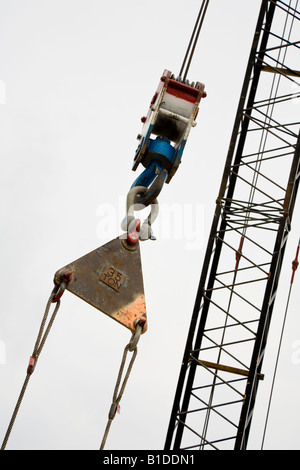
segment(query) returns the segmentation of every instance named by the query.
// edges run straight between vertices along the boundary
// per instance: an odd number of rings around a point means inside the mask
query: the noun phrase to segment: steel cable
[[[186,52],[180,71],[179,75],[185,82],[189,69],[195,50],[201,29],[205,16],[209,2],[209,0],[203,0],[201,5],[197,19],[191,36],[189,44],[187,48]],[[184,71],[185,65],[186,67]],[[187,61],[187,66],[186,64]]]
[[[269,417],[274,388],[280,356],[283,339],[284,331],[288,313],[293,284],[295,272],[298,267],[299,263],[298,258],[299,255],[300,239],[299,240],[295,259],[292,263],[292,269],[293,273],[291,278],[289,290],[287,298],[284,317],[280,336],[279,343],[275,365],[272,380],[271,390],[270,391],[267,412],[265,420],[264,428],[261,446],[261,450],[263,450],[266,433]]]
[[[0,450],[5,450],[7,443],[20,407],[28,384],[30,378],[33,372],[36,365],[37,360],[42,350],[49,333],[52,326],[57,313],[60,306],[60,300],[57,301],[54,310],[46,328],[45,333],[44,331],[52,302],[55,295],[55,293],[53,290],[48,301],[46,307],[37,338],[27,371],[27,373],[20,393],[13,413],[6,433]]]
[[[114,391],[112,403],[110,408],[109,415],[103,438],[101,443],[100,450],[104,449],[110,428],[112,422],[115,416],[115,415],[119,408],[119,403],[122,397],[133,366],[135,360],[137,355],[137,345],[135,344],[131,348],[131,343],[129,343],[124,350],[122,359]],[[119,391],[121,380],[127,357],[128,351],[133,352],[132,356],[125,375],[123,382]]]

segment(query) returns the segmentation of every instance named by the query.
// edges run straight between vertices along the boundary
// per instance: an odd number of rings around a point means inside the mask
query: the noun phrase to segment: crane
[[[235,448],[246,448],[259,381],[264,379],[262,364],[288,233],[290,229],[297,191],[299,175],[299,151],[298,122],[282,121],[281,108],[299,98],[297,62],[298,41],[290,38],[300,16],[296,4],[292,2],[288,5],[283,1],[263,0],[261,7],[224,171],[211,230],[173,407],[165,448],[184,449],[213,448],[234,442]],[[85,300],[91,293],[75,287],[74,274],[79,278],[82,262],[100,259],[106,263],[98,277],[104,289],[112,288],[114,292],[120,292],[132,273],[123,266],[119,271],[113,266],[115,252],[124,247],[115,239],[102,251],[72,263],[56,274],[53,300],[58,301],[66,288]],[[141,132],[133,170],[140,162],[146,165],[146,172],[134,184],[132,188],[139,187],[146,176],[148,185],[156,178],[160,186],[166,180],[164,164],[167,159],[167,169],[172,177],[178,167],[178,159],[170,168],[169,153],[175,151],[170,148],[169,139],[150,143],[153,148],[142,146],[150,134]],[[124,258],[129,266],[133,252],[136,257],[136,271],[140,271],[139,252],[135,245],[142,228],[135,220],[132,229],[125,223],[131,247]],[[140,303],[143,320],[133,315],[128,323],[127,311],[122,319],[109,309],[104,312],[134,331],[137,326],[143,329],[145,324],[144,302]],[[187,118],[161,106],[160,113],[187,125]],[[163,159],[156,159],[155,167],[143,158],[142,151],[161,155],[162,148],[166,152]],[[181,90],[187,92],[186,71],[182,80],[174,80]],[[29,359],[28,376],[32,374],[36,365],[35,354]],[[174,79],[169,72],[164,71],[160,85]],[[202,85],[194,87],[193,96],[204,97]],[[148,218],[145,239],[154,238]],[[139,298],[143,297],[142,279],[138,276],[137,281]],[[200,414],[205,415],[201,431],[198,430]],[[150,111],[155,107],[159,92],[151,103]],[[178,144],[180,158],[183,147],[181,139]],[[233,417],[222,410],[234,409]],[[295,53],[290,64],[288,58],[291,50]],[[112,417],[117,410],[117,404],[113,402]],[[276,167],[279,171],[274,178],[272,169]],[[146,118],[144,131],[150,130]],[[217,436],[211,436],[211,429],[217,432]],[[266,89],[271,92],[266,99]],[[261,306],[257,301],[261,295]],[[193,125],[194,114],[189,126]],[[295,270],[298,261],[294,259]],[[200,385],[195,382],[199,377]],[[138,193],[142,201],[143,194]],[[208,383],[202,383],[207,377]],[[99,306],[105,310],[103,303]]]
[[[300,146],[299,119],[291,120],[287,105],[299,97],[299,28],[300,14],[295,3],[271,0],[264,0],[261,5],[227,156],[215,210],[180,372],[164,449],[246,449],[260,381],[264,379],[263,362],[286,244],[291,227],[300,174]],[[296,256],[293,266],[294,270],[299,260]],[[298,38],[292,31],[298,28]]]

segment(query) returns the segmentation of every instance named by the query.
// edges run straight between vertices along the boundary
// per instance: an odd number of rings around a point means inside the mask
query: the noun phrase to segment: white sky
[[[58,269],[119,235],[127,191],[142,168],[133,173],[131,168],[141,126],[140,117],[144,116],[164,68],[178,74],[199,8],[200,1],[159,0],[135,0],[108,2],[93,0],[0,0],[0,78],[2,86],[0,110],[1,194],[0,346],[0,435],[4,436],[22,385],[47,300],[53,287],[53,275]],[[140,341],[138,356],[121,403],[121,414],[115,417],[107,442],[106,449],[163,449],[182,357],[215,203],[261,0],[211,0],[189,75],[189,79],[205,83],[208,96],[201,104],[196,126],[191,132],[180,169],[160,196],[160,215],[153,228],[158,240],[141,244],[144,281],[149,329]],[[123,350],[131,336],[129,331],[66,291],[58,315],[29,385],[6,449],[98,449],[102,438]],[[299,449],[300,413],[297,400],[300,382],[300,364],[295,355],[300,347],[299,282],[296,275],[267,435],[264,449]],[[266,379],[261,384],[248,448],[260,448],[265,411],[280,330],[272,328],[263,369]],[[299,202],[288,244],[276,309],[282,315],[289,286],[291,267],[300,233]]]

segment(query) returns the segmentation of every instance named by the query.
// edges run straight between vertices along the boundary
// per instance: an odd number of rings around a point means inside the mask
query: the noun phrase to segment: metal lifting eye
[[[139,210],[143,210],[146,206],[135,202],[137,196],[145,193],[148,188],[140,186],[133,187],[128,193],[126,204],[126,216],[121,225],[122,229],[127,232],[127,240],[132,244],[136,243],[139,240],[144,241],[150,239],[155,240],[152,230],[152,224],[156,219],[158,215],[159,210],[158,203],[157,199],[152,201],[150,213],[141,225],[138,221],[134,216],[134,212]]]

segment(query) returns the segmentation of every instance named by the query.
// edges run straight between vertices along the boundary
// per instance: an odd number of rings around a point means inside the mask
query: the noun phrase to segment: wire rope
[[[292,290],[293,287],[294,275],[299,263],[298,262],[298,257],[300,242],[299,238],[298,249],[297,247],[296,257],[292,264],[293,273],[291,278],[289,290],[286,304],[285,311],[280,337],[278,349],[274,370],[271,387],[268,404],[264,427],[263,435],[261,445],[261,450],[263,450],[266,433],[270,412],[271,404],[273,396],[274,389],[278,366],[281,350],[283,338],[289,307]]]
[[[21,390],[14,410],[9,424],[0,450],[5,450],[7,443],[13,427],[29,382],[29,380],[35,368],[38,359],[41,353],[52,326],[57,313],[60,306],[60,300],[57,301],[54,310],[45,330],[45,328],[49,312],[55,295],[53,290],[48,300],[42,321],[40,327],[34,348],[27,370],[26,376]]]
[[[199,11],[193,31],[186,52],[180,71],[179,76],[185,81],[189,70],[198,40],[199,36],[206,13],[209,2],[209,0],[203,0]]]

